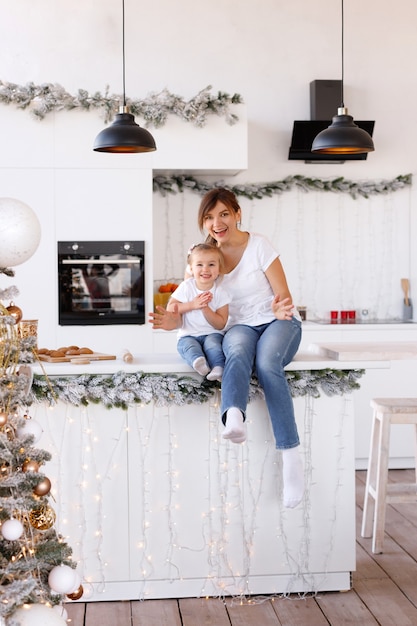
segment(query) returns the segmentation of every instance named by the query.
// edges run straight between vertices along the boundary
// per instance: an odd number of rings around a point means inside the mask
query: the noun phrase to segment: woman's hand
[[[172,310],[168,311],[161,306],[156,306],[157,312],[149,312],[149,321],[152,325],[153,330],[154,329],[173,330],[179,328],[182,322],[182,318],[178,311],[178,307],[177,303],[172,305]]]
[[[273,300],[271,305],[272,311],[277,320],[290,320],[293,316],[293,311],[294,307],[292,303],[290,298],[285,298],[281,301],[280,297],[278,294]]]

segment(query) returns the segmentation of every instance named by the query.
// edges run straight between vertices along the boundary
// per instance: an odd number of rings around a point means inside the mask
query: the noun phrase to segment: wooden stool
[[[366,537],[373,536],[372,549],[373,553],[381,553],[383,549],[386,509],[386,505],[392,503],[398,503],[417,502],[417,447],[416,451],[416,483],[404,483],[388,484],[390,428],[391,424],[415,424],[417,433],[417,398],[378,398],[372,400],[370,404],[373,409],[373,420],[364,503],[361,536]]]

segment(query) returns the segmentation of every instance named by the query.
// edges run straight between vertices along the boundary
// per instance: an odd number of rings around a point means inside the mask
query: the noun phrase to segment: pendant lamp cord
[[[341,0],[341,31],[342,29],[341,36],[341,54],[342,70],[341,91],[341,107],[344,108],[344,0]]]
[[[125,2],[126,1],[122,0],[122,48],[123,70],[123,105],[125,108],[126,104],[126,100],[125,81]]]

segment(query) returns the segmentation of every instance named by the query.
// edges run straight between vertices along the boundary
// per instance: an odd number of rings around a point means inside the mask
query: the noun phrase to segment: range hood
[[[303,160],[307,163],[343,163],[349,160],[365,160],[368,153],[343,155],[329,155],[311,152],[311,146],[317,134],[329,126],[340,105],[341,81],[335,80],[315,80],[310,83],[310,120],[294,121],[291,144],[288,157],[289,160]],[[367,132],[372,138],[375,121],[361,121],[354,119],[355,124]]]

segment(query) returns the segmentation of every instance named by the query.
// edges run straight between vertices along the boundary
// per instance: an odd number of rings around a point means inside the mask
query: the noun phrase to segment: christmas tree
[[[0,623],[12,626],[58,626],[66,623],[66,612],[62,602],[68,598],[74,600],[79,599],[83,592],[80,578],[71,559],[71,549],[54,528],[56,517],[51,501],[51,482],[43,470],[51,455],[46,451],[35,446],[42,433],[42,427],[30,417],[31,389],[33,375],[31,364],[36,357],[36,336],[22,337],[19,331],[22,311],[11,302],[18,294],[16,287],[0,290],[0,562]],[[2,270],[3,274],[14,275],[11,270]]]

